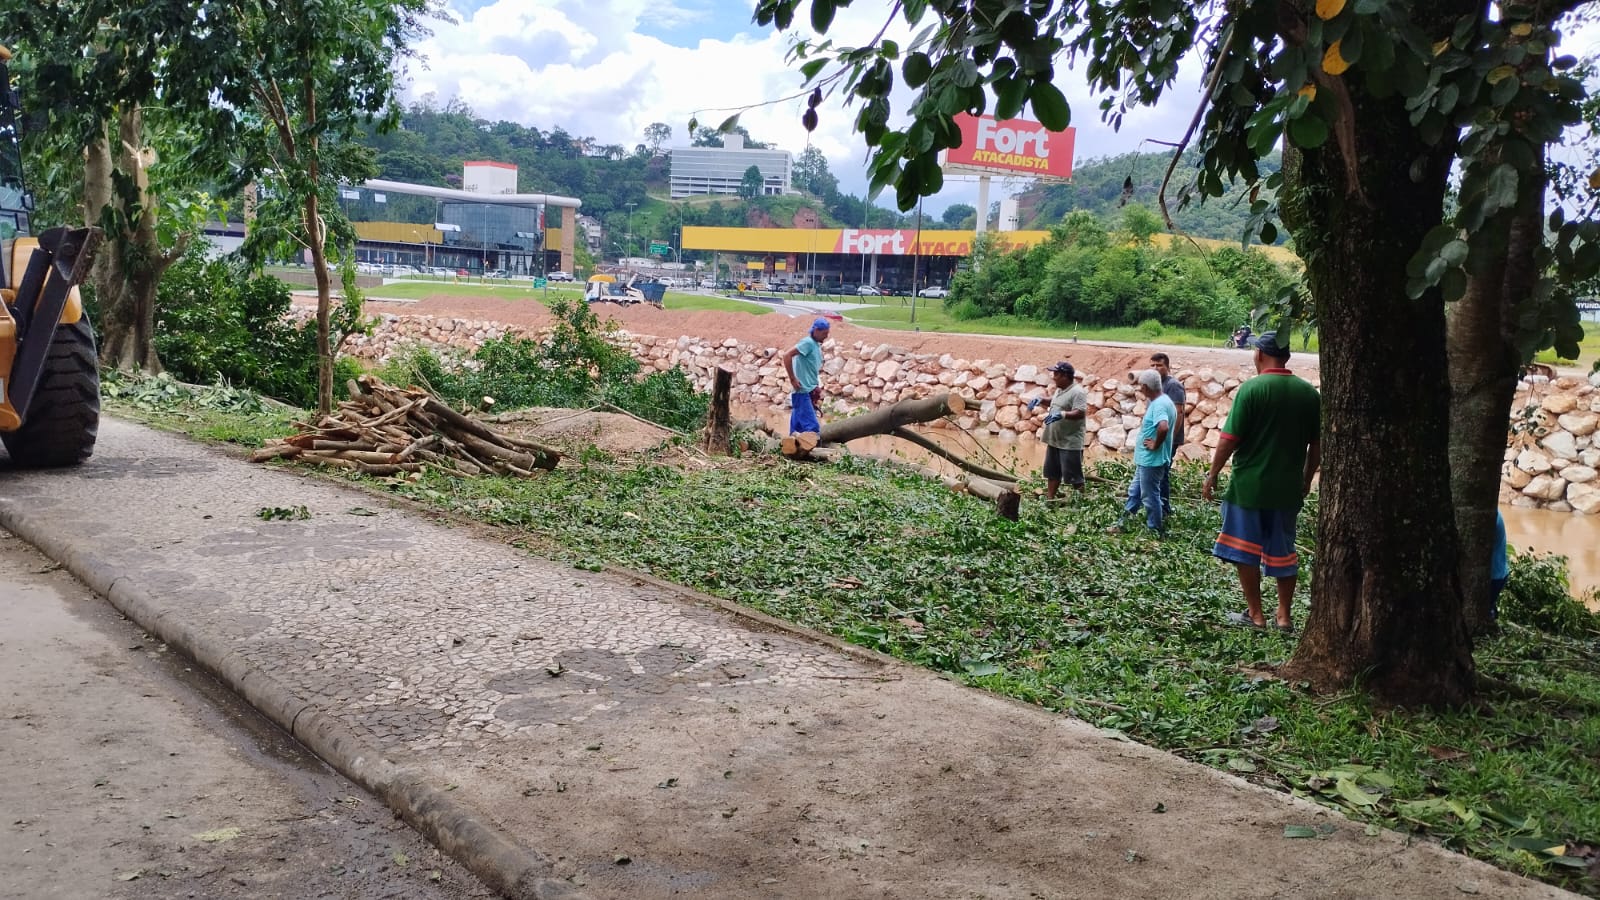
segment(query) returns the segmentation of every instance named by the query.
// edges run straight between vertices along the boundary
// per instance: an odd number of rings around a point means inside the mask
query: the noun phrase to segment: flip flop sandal
[[[1228,625],[1236,627],[1245,627],[1260,630],[1265,628],[1265,625],[1255,623],[1249,616],[1248,613],[1236,612],[1231,612],[1226,615],[1226,621]]]
[[[1285,625],[1274,622],[1270,626],[1282,634],[1289,635],[1295,634],[1295,627],[1293,623]]]

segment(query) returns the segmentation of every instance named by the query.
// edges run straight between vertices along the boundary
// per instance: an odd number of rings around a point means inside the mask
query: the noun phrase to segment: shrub
[[[470,357],[440,356],[419,348],[398,356],[380,371],[380,376],[392,382],[423,387],[453,401],[476,404],[485,396],[494,398],[497,408],[510,409],[536,406],[584,408],[607,402],[643,418],[677,429],[696,428],[706,414],[710,398],[695,392],[687,377],[678,368],[639,378],[640,365],[622,345],[612,325],[602,323],[587,304],[574,300],[556,300],[552,305],[557,324],[542,341],[510,335],[485,341]]]
[[[1600,633],[1600,617],[1571,595],[1566,557],[1554,554],[1519,553],[1513,552],[1506,586],[1499,598],[1500,616],[1506,621],[1557,634],[1573,636]]]
[[[949,311],[951,316],[958,320],[965,321],[983,318],[986,313],[984,309],[972,300],[964,299],[950,306]]]
[[[235,258],[207,259],[201,249],[192,249],[165,273],[158,288],[155,346],[165,367],[180,381],[206,384],[223,381],[305,408],[316,405],[317,370],[315,324],[297,324],[287,317],[291,307],[290,288],[278,279],[256,273]],[[336,307],[333,324],[335,337],[361,327],[358,301]],[[359,367],[351,360],[338,360],[335,371],[335,385],[359,373]]]
[[[1153,318],[1149,318],[1138,323],[1137,328],[1138,331],[1148,337],[1153,338],[1161,336],[1164,332],[1164,327],[1160,321]]]

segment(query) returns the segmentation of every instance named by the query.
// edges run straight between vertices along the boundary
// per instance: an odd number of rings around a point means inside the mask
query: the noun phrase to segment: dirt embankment
[[[1076,343],[1068,339],[1025,338],[902,331],[871,328],[846,322],[833,325],[832,337],[841,348],[860,341],[872,344],[886,343],[916,353],[946,354],[972,360],[986,359],[1011,367],[1028,364],[1047,365],[1061,359],[1069,359],[1080,372],[1107,375],[1148,367],[1149,354],[1161,349],[1169,354],[1175,369],[1184,370],[1211,366],[1248,364],[1246,351],[1174,346]],[[780,313],[760,316],[734,312],[662,310],[643,305],[630,307],[606,307],[596,310],[603,319],[614,319],[621,328],[633,333],[660,336],[691,335],[714,341],[727,338],[774,347],[788,347],[805,334],[811,317],[793,317]],[[529,300],[462,297],[439,294],[408,304],[368,302],[369,312],[399,315],[451,316],[535,327],[546,325],[552,320],[547,307]],[[1296,355],[1292,366],[1309,374],[1316,371],[1316,356]]]

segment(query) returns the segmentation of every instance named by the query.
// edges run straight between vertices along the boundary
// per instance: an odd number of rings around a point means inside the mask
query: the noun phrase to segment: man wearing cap
[[[1160,376],[1155,370],[1147,369],[1138,373],[1135,378],[1140,392],[1147,404],[1134,454],[1135,471],[1124,510],[1124,519],[1133,514],[1142,506],[1145,510],[1147,527],[1153,532],[1164,534],[1164,516],[1160,488],[1172,458],[1172,435],[1178,415],[1172,400],[1162,393]],[[1123,531],[1124,526],[1120,524],[1110,529],[1114,534]]]
[[[784,355],[783,360],[792,387],[791,402],[792,408],[790,434],[817,433],[821,428],[816,409],[822,398],[820,379],[822,364],[822,344],[829,338],[830,324],[826,318],[815,319],[809,333]]]
[[[1274,625],[1282,632],[1293,631],[1290,608],[1296,586],[1298,567],[1295,539],[1297,515],[1320,463],[1320,397],[1315,388],[1286,369],[1290,353],[1286,338],[1270,332],[1259,337],[1253,358],[1258,374],[1239,387],[1203,486],[1203,497],[1211,501],[1220,471],[1232,459],[1233,471],[1222,501],[1223,525],[1213,549],[1214,556],[1235,565],[1248,610],[1228,614],[1230,624],[1259,628],[1268,626],[1262,607],[1261,573],[1276,579],[1277,609]]]
[[[1162,377],[1162,393],[1172,400],[1177,411],[1177,419],[1171,443],[1173,457],[1185,441],[1185,422],[1188,414],[1186,392],[1181,382],[1171,375],[1170,359],[1166,353],[1158,352],[1151,355],[1150,360],[1153,369]],[[1162,479],[1161,494],[1164,516],[1170,516],[1172,511],[1170,496],[1170,473],[1171,467],[1169,463],[1167,475]]]
[[[1075,382],[1075,369],[1069,362],[1061,361],[1049,367],[1056,388],[1043,423],[1042,437],[1045,444],[1044,474],[1046,481],[1046,500],[1054,500],[1063,481],[1081,492],[1085,485],[1082,463],[1085,434],[1087,399],[1086,390]]]

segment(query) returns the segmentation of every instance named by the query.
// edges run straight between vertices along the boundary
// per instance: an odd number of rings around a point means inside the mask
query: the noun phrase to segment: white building
[[[763,194],[770,196],[792,193],[791,182],[793,159],[789,151],[746,149],[741,134],[724,135],[724,147],[701,147],[675,148],[670,151],[670,195],[674,200],[690,196],[718,194],[737,195],[746,172],[751,166],[757,166],[763,177]]]

